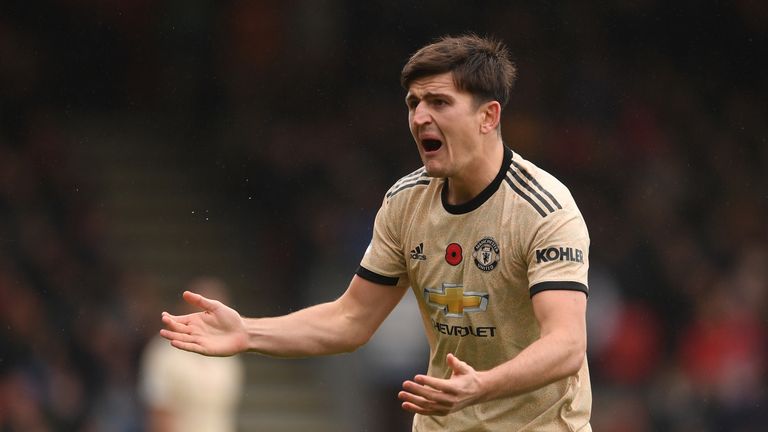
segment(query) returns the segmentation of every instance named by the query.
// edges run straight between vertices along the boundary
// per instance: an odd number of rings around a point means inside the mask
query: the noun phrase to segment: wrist
[[[477,380],[478,392],[477,399],[474,403],[479,403],[486,402],[492,399],[491,392],[492,387],[491,382],[491,375],[490,371],[477,371]]]
[[[241,340],[242,348],[242,352],[258,352],[257,342],[261,336],[256,319],[252,318],[241,317],[242,325],[242,336]]]

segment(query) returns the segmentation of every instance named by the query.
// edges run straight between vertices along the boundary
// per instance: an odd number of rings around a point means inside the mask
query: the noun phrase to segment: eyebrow
[[[450,94],[444,93],[427,92],[423,94],[421,98],[418,97],[412,93],[409,92],[405,99],[406,104],[414,100],[431,99],[440,98],[444,98],[453,101],[454,99]]]

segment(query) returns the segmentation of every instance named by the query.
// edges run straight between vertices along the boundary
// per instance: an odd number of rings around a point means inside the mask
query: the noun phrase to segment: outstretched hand
[[[247,334],[243,320],[238,312],[218,301],[209,299],[186,290],[182,295],[186,302],[202,310],[201,312],[178,316],[171,315],[167,312],[162,312],[162,321],[165,327],[160,331],[160,335],[169,340],[174,347],[184,350],[210,356],[229,356],[245,351],[247,347]]]
[[[482,396],[482,388],[478,372],[466,363],[460,360],[452,354],[448,354],[446,361],[452,372],[450,379],[443,379],[422,375],[416,375],[413,380],[403,382],[403,390],[397,395],[402,402],[402,408],[407,411],[418,414],[443,416],[473,404],[479,402]]]

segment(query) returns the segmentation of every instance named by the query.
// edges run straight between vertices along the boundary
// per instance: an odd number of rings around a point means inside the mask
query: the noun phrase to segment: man
[[[395,183],[386,194],[375,221],[373,238],[347,290],[339,299],[280,317],[255,319],[241,317],[232,308],[186,291],[184,298],[204,311],[181,317],[164,313],[161,334],[179,348],[209,355],[228,355],[245,351],[283,357],[324,355],[352,351],[366,342],[410,286],[417,296],[430,346],[429,372],[404,382],[399,396],[403,409],[415,414],[413,431],[590,431],[591,392],[585,355],[586,345],[585,320],[589,239],[585,223],[568,190],[560,182],[503,145],[499,127],[500,113],[507,101],[516,71],[503,44],[473,35],[443,38],[417,51],[403,68],[401,80],[405,89],[410,128],[424,166]]]

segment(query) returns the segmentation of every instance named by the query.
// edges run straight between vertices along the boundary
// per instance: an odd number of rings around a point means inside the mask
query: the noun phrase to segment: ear
[[[480,105],[478,112],[480,119],[480,133],[487,134],[496,131],[500,121],[501,107],[499,101],[490,101]]]

